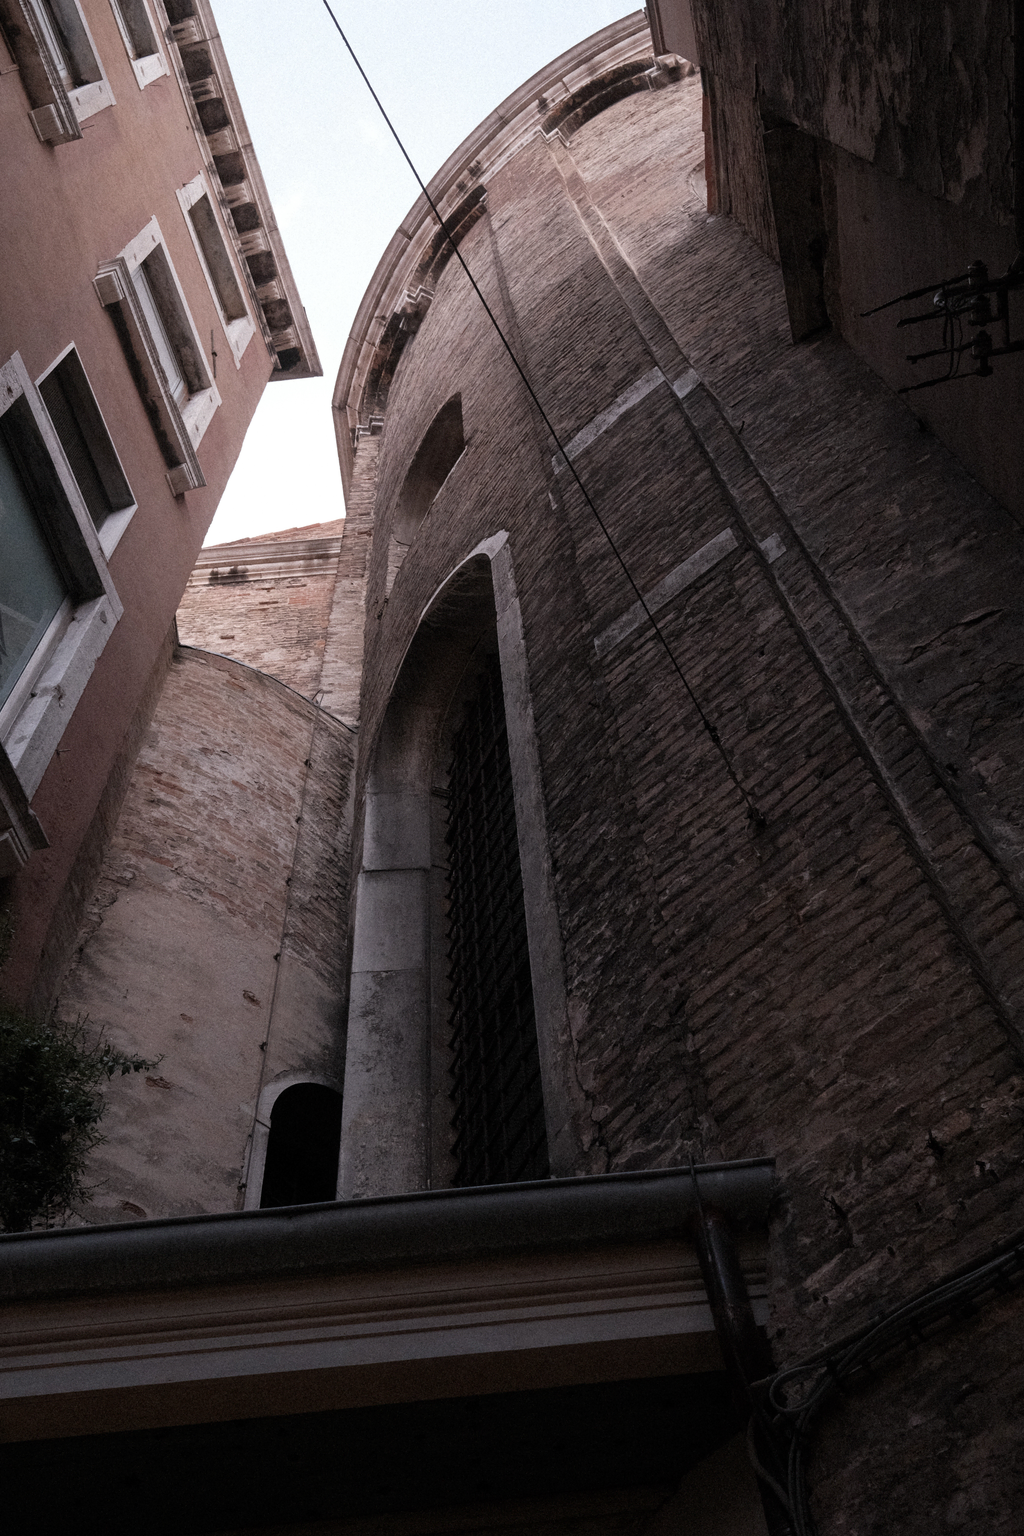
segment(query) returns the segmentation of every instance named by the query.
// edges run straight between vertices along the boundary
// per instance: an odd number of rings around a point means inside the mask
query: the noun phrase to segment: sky
[[[206,540],[210,544],[338,518],[344,513],[330,402],[340,360],[358,305],[387,242],[417,197],[417,187],[320,0],[212,0],[217,22],[296,281],[310,321],[325,376],[319,380],[270,383],[250,425],[245,444]],[[521,83],[569,47],[639,6],[614,0],[374,0],[371,4],[331,0],[334,11],[424,180],[429,179],[474,127]]]

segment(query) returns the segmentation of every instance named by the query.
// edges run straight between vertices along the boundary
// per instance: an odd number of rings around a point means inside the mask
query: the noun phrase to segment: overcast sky
[[[344,510],[329,404],[341,356],[357,307],[383,250],[417,195],[415,183],[347,54],[321,0],[213,0],[213,8],[324,371],[323,380],[273,383],[267,388],[207,539],[208,544],[335,518]],[[370,4],[331,0],[333,8],[424,179],[429,178],[483,118],[527,78],[577,42],[638,7],[619,0],[377,0]]]

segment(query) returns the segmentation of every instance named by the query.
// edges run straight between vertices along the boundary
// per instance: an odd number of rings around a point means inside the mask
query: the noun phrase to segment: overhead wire
[[[591,514],[595,519],[640,607],[647,619],[694,708],[707,735],[718,753],[734,786],[744,803],[753,828],[758,832],[765,826],[765,819],[737,775],[717,728],[707,715],[682,669],[667,638],[654,616],[609,529],[566,451],[558,434],[497,318],[472,273],[453,234],[380,99],[328,0],[321,1],[425,199],[538,413]]]

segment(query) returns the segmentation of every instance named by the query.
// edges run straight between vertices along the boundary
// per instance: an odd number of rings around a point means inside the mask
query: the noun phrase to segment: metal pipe
[[[725,1367],[728,1373],[738,1416],[747,1428],[748,1443],[769,1536],[793,1536],[793,1526],[783,1486],[786,1477],[781,1465],[773,1467],[776,1457],[764,1414],[751,1385],[766,1378],[775,1370],[767,1341],[757,1326],[728,1216],[722,1209],[702,1203],[696,1168],[691,1169],[698,1208],[690,1225]]]

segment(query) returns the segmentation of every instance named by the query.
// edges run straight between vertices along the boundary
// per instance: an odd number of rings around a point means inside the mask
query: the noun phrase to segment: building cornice
[[[265,341],[276,363],[271,380],[317,377],[323,375],[309,323],[298,292],[222,44],[209,0],[163,0],[162,8],[168,51],[203,154],[214,192],[218,197]]]
[[[226,585],[249,581],[290,576],[334,575],[343,537],[339,534],[328,538],[301,538],[264,542],[257,538],[206,548],[201,552],[187,584],[192,588],[220,583]]]
[[[700,1200],[731,1218],[755,1319],[766,1321],[765,1231],[774,1182],[771,1163],[754,1162],[426,1193],[329,1204],[0,1238],[0,1290],[5,1300],[0,1375],[5,1440],[30,1440],[564,1385],[720,1369],[721,1355],[691,1231]]]
[[[654,66],[651,36],[643,11],[623,18],[576,45],[526,81],[477,126],[428,183],[429,194],[450,226],[469,227],[472,202],[483,212],[485,182],[537,135],[559,131],[551,121],[559,106],[597,77],[610,74],[646,55]],[[380,424],[364,406],[364,393],[389,328],[414,332],[432,296],[431,255],[437,239],[437,223],[425,197],[419,196],[384,252],[360,306],[342,358],[333,399],[335,424],[345,492],[349,490],[358,436],[381,429]]]

